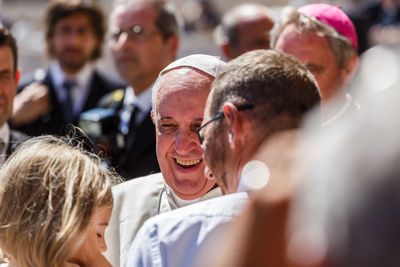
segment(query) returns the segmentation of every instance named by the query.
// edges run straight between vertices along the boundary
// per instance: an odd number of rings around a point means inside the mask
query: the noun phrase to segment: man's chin
[[[180,198],[184,200],[192,200],[200,197],[207,193],[212,187],[206,180],[202,183],[190,181],[182,181],[180,182],[176,182],[173,188],[172,189],[176,195]]]
[[[70,72],[79,72],[85,65],[87,61],[78,61],[80,62],[74,61],[64,61],[61,65],[62,67]]]

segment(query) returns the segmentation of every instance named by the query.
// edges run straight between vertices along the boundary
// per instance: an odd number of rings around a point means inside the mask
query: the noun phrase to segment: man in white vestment
[[[205,174],[209,179],[217,182],[225,196],[206,201],[154,217],[148,220],[139,231],[129,251],[125,266],[159,266],[184,267],[193,266],[195,258],[205,239],[214,233],[217,228],[238,215],[248,199],[246,191],[252,188],[252,183],[246,177],[246,169],[254,170],[252,165],[261,170],[261,178],[268,173],[268,167],[259,162],[251,161],[253,155],[264,141],[273,135],[284,131],[298,128],[303,117],[307,112],[320,103],[320,94],[315,80],[311,73],[294,57],[270,50],[255,50],[246,53],[231,61],[217,74],[207,101],[203,124],[197,131],[199,140],[203,148],[203,159],[206,164]],[[272,159],[267,165],[274,164]],[[278,154],[274,160],[279,160]]]
[[[207,97],[211,89],[211,85],[217,72],[224,67],[225,63],[216,57],[205,55],[192,55],[173,62],[163,69],[153,87],[152,98],[152,117],[156,130],[156,150],[161,172],[151,175],[131,180],[116,186],[113,191],[114,205],[112,214],[106,234],[106,241],[108,248],[105,254],[109,261],[115,266],[120,266],[124,261],[127,252],[137,232],[146,219],[155,215],[206,199],[222,195],[214,180],[207,179],[204,174],[205,165],[202,159],[202,150],[196,132],[203,120],[203,115]]]

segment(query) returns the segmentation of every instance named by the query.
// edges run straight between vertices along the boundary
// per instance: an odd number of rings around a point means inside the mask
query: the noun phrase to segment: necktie
[[[130,130],[128,130],[128,134],[130,137],[133,133],[136,125],[135,126],[136,117],[138,114],[139,109],[133,104],[132,107],[131,115],[130,117],[128,129]]]
[[[135,124],[136,117],[139,111],[139,107],[138,109],[135,105],[132,105],[132,110],[130,119],[129,124],[129,129],[127,135],[125,135],[125,148],[129,150],[131,147],[133,143],[133,141],[135,137],[136,123]]]
[[[71,94],[71,90],[76,84],[76,82],[67,80],[63,83],[63,89],[65,90],[66,96],[65,102],[63,103],[64,115],[65,118],[67,122],[71,122],[73,118],[73,104]]]

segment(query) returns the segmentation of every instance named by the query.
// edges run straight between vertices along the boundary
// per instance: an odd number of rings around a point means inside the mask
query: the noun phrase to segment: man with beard
[[[92,62],[100,57],[102,44],[104,39],[105,30],[103,13],[97,6],[89,4],[85,1],[72,1],[58,0],[51,2],[48,8],[46,18],[46,30],[45,30],[48,54],[53,60],[46,73],[36,72],[35,80],[22,86],[21,91],[16,97],[12,120],[13,126],[31,135],[52,134],[61,134],[64,127],[69,123],[75,124],[81,112],[94,107],[103,95],[123,86],[109,80],[95,70]]]
[[[161,0],[121,0],[116,3],[110,17],[110,27],[111,35],[109,44],[119,75],[130,85],[124,90],[117,90],[105,98],[99,103],[100,107],[113,109],[118,115],[119,126],[116,134],[110,136],[111,150],[111,165],[127,180],[160,171],[155,151],[156,145],[155,128],[150,116],[151,106],[151,88],[161,70],[175,59],[179,43],[179,28],[175,10],[171,3]]]

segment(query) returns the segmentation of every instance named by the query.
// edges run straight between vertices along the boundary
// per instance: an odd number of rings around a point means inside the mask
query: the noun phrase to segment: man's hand
[[[14,99],[14,104],[13,111],[11,119],[12,124],[17,127],[33,122],[41,116],[48,113],[52,109],[51,104],[49,90],[47,86],[42,84],[38,82],[34,82],[23,89]]]

